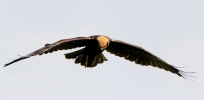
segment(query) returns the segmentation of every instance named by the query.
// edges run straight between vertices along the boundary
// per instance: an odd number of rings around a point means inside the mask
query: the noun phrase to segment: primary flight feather
[[[85,37],[75,37],[77,38],[64,39],[51,44],[45,44],[45,46],[27,55],[14,60],[12,62],[5,64],[4,68],[5,67],[16,62],[21,60],[26,59],[32,56],[45,54],[50,53],[54,51],[72,49],[79,47],[85,47],[81,49],[70,53],[64,54],[66,59],[75,59],[75,63],[78,64],[80,63],[82,66],[89,67],[94,67],[98,65],[96,64],[100,64],[107,60],[103,54],[102,52],[105,50],[110,53],[120,57],[124,57],[126,60],[133,61],[137,64],[138,64],[146,66],[152,65],[151,66],[160,68],[178,75],[185,78],[186,76],[185,72],[178,69],[174,66],[171,65],[167,63],[163,60],[149,52],[142,48],[138,46],[134,45],[121,41],[117,40],[113,40],[106,36],[100,35],[93,35],[95,36]]]

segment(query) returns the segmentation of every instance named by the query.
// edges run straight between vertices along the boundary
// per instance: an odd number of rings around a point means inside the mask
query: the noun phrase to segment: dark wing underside
[[[19,57],[21,58],[16,59],[9,63],[5,64],[5,66],[3,67],[5,67],[11,64],[24,59],[28,58],[32,56],[45,54],[50,53],[52,53],[54,51],[63,50],[72,49],[74,48],[86,46],[86,43],[90,40],[92,39],[89,37],[77,37],[75,38],[67,39],[63,39],[52,44],[45,44],[45,46],[25,56]]]
[[[184,74],[185,75],[186,75],[185,72],[182,71],[175,68],[175,66],[173,66],[167,63],[163,60],[147,51],[142,48],[141,47],[126,43],[122,41],[117,40],[113,40],[109,43],[111,44],[106,48],[106,51],[112,53],[110,54],[115,54],[116,56],[123,57],[127,60],[132,61],[133,61],[137,64],[143,65],[146,66],[152,65],[151,66],[160,68],[166,70],[183,77],[185,78]]]
[[[59,41],[52,44],[47,44],[48,48],[49,49],[41,53],[39,53],[40,55],[44,53],[44,54],[51,53],[54,51],[62,50],[73,49],[79,47],[81,47],[86,46],[87,42],[91,40],[91,38],[89,37],[76,37],[78,38],[64,39]],[[45,47],[46,49],[46,46]]]

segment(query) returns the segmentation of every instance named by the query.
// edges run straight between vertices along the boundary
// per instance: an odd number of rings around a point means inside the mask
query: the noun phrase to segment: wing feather
[[[116,56],[123,57],[127,60],[132,61],[133,61],[137,64],[148,66],[150,65],[154,67],[157,67],[176,74],[179,76],[185,77],[180,73],[182,72],[184,72],[180,70],[175,68],[175,66],[173,66],[167,63],[163,60],[149,52],[142,48],[138,46],[133,45],[128,43],[122,42],[124,41],[115,40],[111,40],[109,45],[106,49],[106,51],[112,53],[110,54],[115,54]]]
[[[79,47],[86,46],[87,42],[91,40],[91,37],[77,37],[75,38],[67,39],[63,39],[54,43],[50,44],[47,44],[43,47],[25,56],[23,56],[10,62],[6,64],[5,64],[4,68],[5,67],[11,64],[30,57],[32,56],[45,54],[49,53],[53,53],[51,52],[61,50],[71,49]]]

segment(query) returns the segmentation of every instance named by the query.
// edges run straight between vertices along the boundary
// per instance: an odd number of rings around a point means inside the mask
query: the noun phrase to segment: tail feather
[[[101,53],[100,53],[96,55],[90,55],[84,54],[84,50],[83,52],[84,49],[82,49],[69,53],[64,54],[65,56],[65,58],[70,59],[76,59],[75,62],[76,64],[80,64],[79,63],[83,66],[88,67],[94,67],[98,65],[96,64],[100,64],[104,62],[104,61],[108,61],[107,60],[103,54]]]
[[[97,61],[99,64],[103,63],[103,60],[99,57],[98,57]]]
[[[88,55],[84,55],[81,61],[81,65],[87,67],[88,65]]]
[[[98,55],[98,63],[103,63],[103,61],[107,61],[107,60],[103,54],[101,53],[99,54]]]
[[[78,56],[75,61],[76,64],[81,63],[82,60],[84,56],[84,54],[83,54],[79,56]]]
[[[93,56],[90,56],[89,60],[88,61],[88,66],[93,67],[95,66],[93,65],[97,65],[97,55]]]
[[[108,61],[107,60],[101,52],[100,54],[96,55],[87,55],[83,54],[77,57],[75,61],[76,64],[81,63],[82,66],[89,67],[94,67],[98,65],[96,64],[100,64],[104,62],[104,61]]]

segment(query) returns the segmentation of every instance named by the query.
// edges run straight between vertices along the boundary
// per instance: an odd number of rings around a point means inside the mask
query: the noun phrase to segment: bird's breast
[[[97,54],[102,52],[102,50],[100,49],[97,41],[92,41],[88,43],[84,50],[84,53],[89,54]]]

